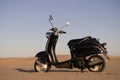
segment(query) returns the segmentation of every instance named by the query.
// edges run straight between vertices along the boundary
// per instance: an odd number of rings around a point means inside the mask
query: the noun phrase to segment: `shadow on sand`
[[[16,70],[20,72],[25,72],[32,73],[36,71],[32,69],[26,69],[18,68],[13,69]]]
[[[37,72],[33,69],[26,69],[18,68],[14,68],[14,70],[16,70],[20,72],[25,72],[32,73]],[[79,70],[63,70],[59,69],[61,70],[51,70],[47,72],[82,72]],[[85,70],[84,72],[86,72]]]
[[[82,72],[79,70],[51,70],[48,72]],[[86,71],[85,70],[85,72],[86,72]]]
[[[54,72],[66,72],[67,73],[67,72],[76,72],[76,73],[79,73],[80,72],[80,73],[86,73],[87,72],[88,73],[89,71],[86,71],[86,70],[82,72],[80,70],[64,70],[64,69],[57,70],[55,69],[55,70],[50,70],[50,71],[48,71],[48,74],[49,72],[53,72],[54,73]],[[20,71],[18,72],[35,73],[36,71],[34,69],[22,69],[22,68],[14,68],[14,70]],[[110,72],[100,72],[99,74],[101,75],[118,75],[118,73],[110,73]],[[96,74],[96,72],[90,72],[90,73],[95,73]],[[41,72],[42,72],[42,71]],[[97,74],[98,74],[98,73]]]

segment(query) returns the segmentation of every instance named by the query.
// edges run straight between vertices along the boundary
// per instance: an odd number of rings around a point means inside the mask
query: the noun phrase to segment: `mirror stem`
[[[49,20],[50,24],[53,26],[54,26],[50,19]]]

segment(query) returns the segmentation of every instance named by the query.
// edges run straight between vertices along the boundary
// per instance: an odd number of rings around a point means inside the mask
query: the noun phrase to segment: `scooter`
[[[105,47],[106,45],[105,41],[104,43],[100,43],[99,40],[90,36],[85,37],[80,39],[73,39],[68,42],[69,50],[70,48],[71,57],[70,59],[62,62],[59,62],[57,56],[55,52],[55,50],[59,35],[62,34],[66,34],[66,32],[55,27],[54,28],[54,24],[52,22],[53,18],[51,14],[49,19],[48,19],[49,21],[52,26],[53,27],[49,30],[52,32],[48,32],[46,33],[47,41],[45,49],[45,51],[38,52],[35,57],[36,57],[36,59],[34,64],[34,68],[36,72],[41,72],[39,71],[48,72],[51,68],[51,66],[55,66],[57,68],[68,68],[70,69],[77,68],[81,70],[83,73],[83,70],[87,68],[89,71],[96,72],[102,72],[104,70],[106,63],[104,59],[101,55],[101,54],[106,55],[104,56],[108,59],[110,58],[107,55],[107,51]],[[69,20],[67,21],[65,26],[61,27],[61,29],[65,27],[70,25],[70,21]]]

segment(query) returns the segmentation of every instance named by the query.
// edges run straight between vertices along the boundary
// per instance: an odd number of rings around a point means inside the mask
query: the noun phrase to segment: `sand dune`
[[[120,57],[111,56],[111,60],[110,61],[106,60],[107,63],[104,72],[98,73],[90,72],[86,69],[84,73],[82,73],[78,70],[80,69],[58,69],[54,67],[52,67],[51,71],[46,73],[42,72],[35,72],[33,66],[35,59],[35,58],[6,58],[0,58],[0,80],[120,80]],[[69,56],[59,56],[59,59],[62,60],[69,59]]]

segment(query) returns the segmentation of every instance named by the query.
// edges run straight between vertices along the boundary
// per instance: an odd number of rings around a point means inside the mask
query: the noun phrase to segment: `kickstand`
[[[81,68],[81,73],[84,73],[83,68]]]

